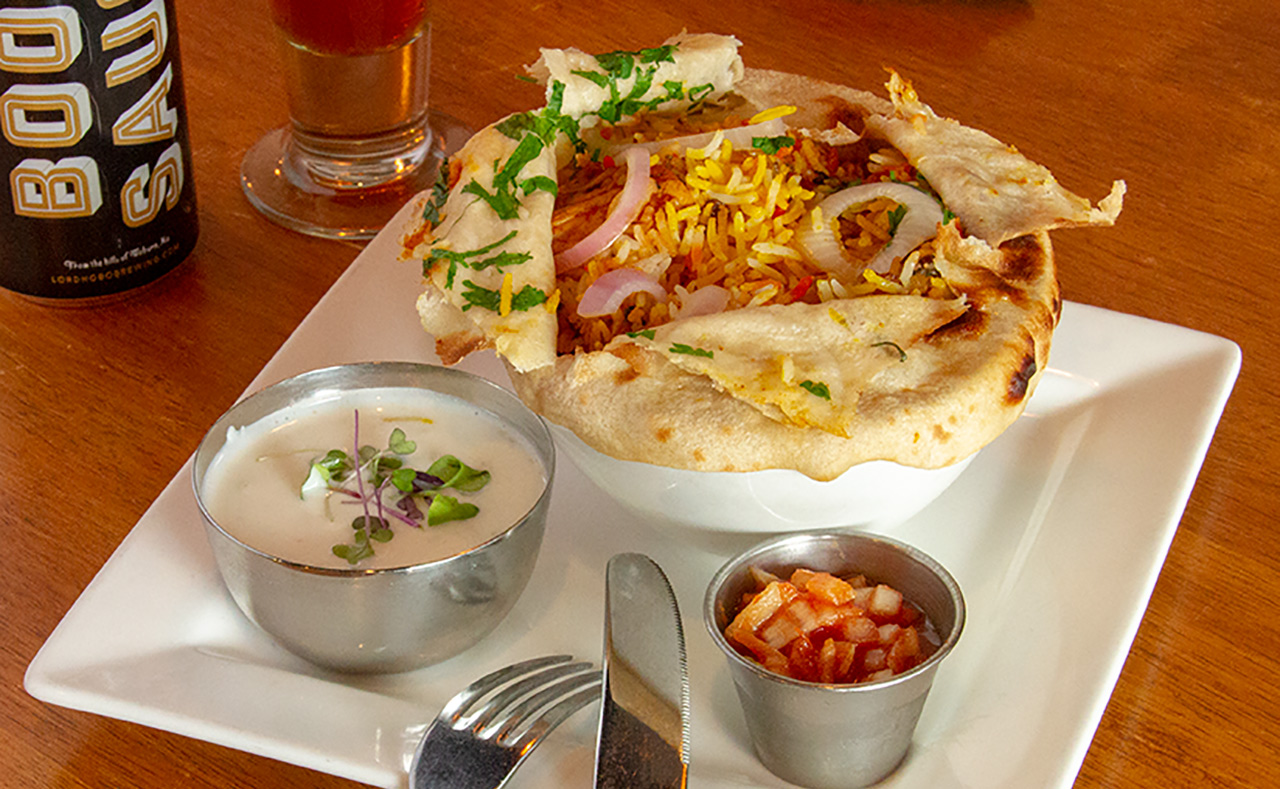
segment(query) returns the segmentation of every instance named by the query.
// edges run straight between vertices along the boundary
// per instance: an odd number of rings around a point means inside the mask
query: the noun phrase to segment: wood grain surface
[[[750,66],[783,69],[879,91],[888,65],[908,76],[935,110],[991,132],[1047,166],[1071,189],[1097,200],[1117,177],[1130,185],[1124,213],[1113,229],[1062,231],[1054,236],[1064,298],[1223,335],[1243,347],[1243,371],[1205,461],[1140,631],[1076,782],[1079,787],[1280,786],[1280,553],[1276,533],[1278,447],[1277,244],[1271,230],[1280,197],[1280,5],[1271,0],[1182,3],[1157,2],[801,0],[733,3],[435,0],[433,105],[474,127],[541,102],[540,90],[515,79],[543,45],[601,51],[651,45],[682,29],[736,34]],[[52,308],[0,291],[0,526],[8,569],[0,579],[3,639],[0,643],[0,787],[336,787],[353,785],[337,778],[149,728],[41,703],[23,692],[23,672],[56,624],[194,448],[207,426],[232,402],[359,251],[354,245],[312,239],[280,228],[255,213],[239,191],[238,168],[243,153],[263,132],[286,121],[285,98],[265,3],[181,1],[178,12],[202,230],[198,248],[187,263],[160,284],[117,304],[87,309]]]

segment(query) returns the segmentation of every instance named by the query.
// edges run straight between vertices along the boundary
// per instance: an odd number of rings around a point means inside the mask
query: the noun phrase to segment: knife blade
[[[689,753],[689,695],[684,637],[678,605],[668,579],[656,562],[644,554],[616,554],[608,563],[606,575],[603,702],[597,743],[595,777],[596,789],[673,789],[687,785]]]

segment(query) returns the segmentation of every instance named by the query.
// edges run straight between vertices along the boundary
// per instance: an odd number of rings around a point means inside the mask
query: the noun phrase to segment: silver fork
[[[570,655],[553,655],[520,662],[483,676],[451,699],[431,724],[416,751],[409,772],[409,789],[496,789],[504,784],[520,763],[547,734],[577,710],[601,696],[601,671],[590,663],[577,661]]]

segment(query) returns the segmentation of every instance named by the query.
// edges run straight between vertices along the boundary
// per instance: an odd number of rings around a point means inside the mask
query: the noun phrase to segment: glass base
[[[392,168],[389,175],[367,179],[334,177],[306,151],[301,151],[289,127],[272,130],[246,152],[241,167],[241,186],[250,203],[269,219],[292,230],[323,238],[365,240],[375,236],[409,199],[434,185],[442,158],[459,150],[471,134],[471,130],[451,116],[433,111],[429,113],[428,133],[417,156],[403,156],[400,161],[411,161],[411,165]],[[336,162],[338,168],[350,162]]]

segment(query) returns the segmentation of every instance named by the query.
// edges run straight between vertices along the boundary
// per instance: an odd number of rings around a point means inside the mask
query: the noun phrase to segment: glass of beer
[[[331,238],[367,239],[373,237],[409,198],[434,184],[445,149],[459,147],[469,132],[455,120],[429,109],[430,33],[429,0],[270,0],[272,17],[280,37],[289,98],[290,124],[267,134],[247,152],[241,167],[241,185],[251,204],[275,222],[304,233]]]

